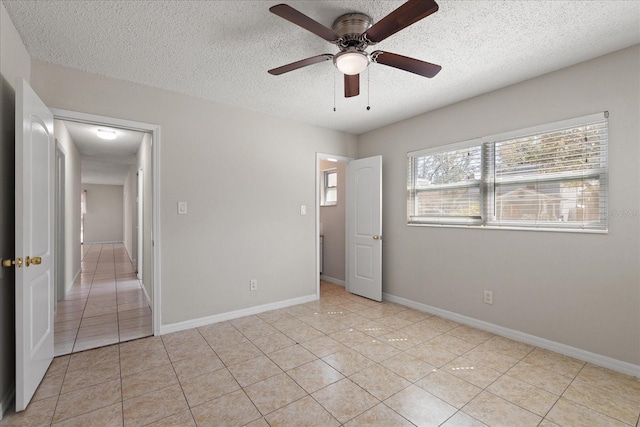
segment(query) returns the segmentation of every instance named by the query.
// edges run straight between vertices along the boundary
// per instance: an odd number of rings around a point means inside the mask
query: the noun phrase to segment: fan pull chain
[[[367,106],[366,108],[368,112],[371,109],[370,104],[370,67],[368,67],[367,70]]]
[[[333,111],[336,112],[336,72],[334,69],[333,78],[334,84],[333,99],[334,103],[333,107]]]

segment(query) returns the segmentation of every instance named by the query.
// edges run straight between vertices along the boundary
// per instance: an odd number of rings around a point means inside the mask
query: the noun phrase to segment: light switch
[[[178,214],[181,215],[186,215],[187,213],[187,202],[178,202]]]
[[[305,205],[300,205],[300,215],[306,215],[307,210],[307,206]]]

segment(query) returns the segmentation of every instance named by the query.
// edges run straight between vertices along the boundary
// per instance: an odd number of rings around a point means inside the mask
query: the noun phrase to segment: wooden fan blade
[[[354,75],[350,75],[344,74],[344,84],[345,98],[353,97],[359,95],[360,89],[360,81],[359,74]]]
[[[377,63],[406,71],[426,77],[431,78],[438,74],[442,67],[438,65],[397,54],[381,51],[376,51],[371,54],[372,60]]]
[[[364,37],[372,43],[377,43],[385,39],[395,33],[436,12],[439,8],[437,4],[434,0],[410,0],[405,3],[375,24],[364,33]]]
[[[340,38],[334,31],[291,7],[285,4],[280,4],[271,7],[269,11],[303,28],[330,42],[334,43]]]
[[[288,64],[283,66],[268,70],[268,73],[275,75],[280,75],[297,69],[332,59],[334,55],[330,54],[324,54],[308,58]]]

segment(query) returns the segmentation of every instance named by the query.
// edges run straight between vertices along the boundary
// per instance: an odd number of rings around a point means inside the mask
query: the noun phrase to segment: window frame
[[[598,113],[507,132],[447,145],[414,151],[407,153],[407,225],[412,226],[461,227],[467,228],[547,231],[608,234],[608,200],[609,196],[608,179],[609,113],[606,111]],[[577,128],[603,122],[605,135],[604,142],[601,147],[600,164],[588,169],[552,174],[541,179],[540,176],[503,179],[496,183],[495,176],[495,148],[496,144],[572,128]],[[475,220],[470,217],[420,217],[416,215],[416,196],[418,192],[415,185],[416,164],[415,158],[437,153],[446,153],[477,145],[481,145],[480,212],[480,220]],[[496,220],[496,189],[501,186],[532,182],[538,183],[567,182],[573,179],[586,181],[590,178],[599,182],[599,195],[604,197],[599,198],[599,221],[543,221],[536,219],[528,223],[521,220]]]
[[[472,183],[435,184],[429,189],[418,190],[415,185],[417,178],[417,169],[412,159],[416,157],[423,157],[435,154],[443,154],[462,150],[474,147],[478,147],[482,150],[481,139],[474,139],[453,144],[450,144],[444,147],[436,147],[412,152],[407,155],[408,178],[411,182],[407,189],[409,197],[407,207],[407,220],[410,225],[479,225],[482,223],[483,213],[482,193],[483,191],[482,178],[476,180]],[[419,216],[417,212],[418,207],[414,200],[419,192],[425,192],[433,190],[448,189],[453,189],[476,188],[477,186],[480,196],[480,216]],[[446,147],[446,151],[441,149]]]
[[[321,206],[325,207],[330,206],[337,206],[338,198],[338,168],[332,168],[330,169],[326,169],[322,171],[323,175],[322,183],[321,200]],[[327,201],[327,194],[330,189],[335,189],[336,196],[334,201]],[[331,186],[328,184],[330,174],[335,174],[336,185]]]

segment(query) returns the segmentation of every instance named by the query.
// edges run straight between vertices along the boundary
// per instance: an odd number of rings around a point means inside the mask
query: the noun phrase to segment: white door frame
[[[316,226],[315,240],[316,254],[316,268],[315,272],[316,284],[316,295],[318,299],[320,296],[320,241],[319,237],[320,229],[320,205],[321,195],[320,160],[333,160],[340,162],[347,163],[355,159],[355,158],[338,155],[316,152],[316,166],[315,171],[316,193],[316,204],[315,214],[316,218],[315,222]],[[349,269],[349,251],[345,250],[345,269]],[[348,276],[347,271],[345,271],[345,289],[349,289]],[[345,201],[349,196],[346,188],[344,188],[345,194]],[[349,173],[348,172],[345,167],[345,174]],[[347,243],[345,238],[345,245]]]
[[[144,256],[143,258],[144,247],[143,243],[144,239],[144,229],[143,225],[144,219],[144,214],[143,210],[144,202],[144,184],[143,169],[141,168],[136,170],[136,234],[135,238],[136,244],[136,274],[141,283],[143,280],[143,272],[144,268],[143,266]]]
[[[121,119],[55,108],[50,108],[54,116],[54,119],[74,121],[106,126],[111,126],[126,129],[151,133],[152,137],[152,179],[153,183],[152,194],[152,232],[153,296],[152,326],[154,335],[160,335],[161,317],[161,252],[160,201],[160,155],[161,129],[159,125]]]

